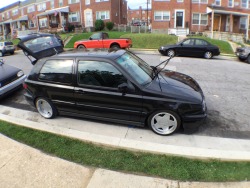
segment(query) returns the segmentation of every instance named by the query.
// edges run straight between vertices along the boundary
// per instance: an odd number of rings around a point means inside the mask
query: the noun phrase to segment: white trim
[[[182,12],[183,14],[182,27],[180,28],[185,28],[185,9],[175,9],[175,15],[174,28],[176,28],[176,17],[177,19],[176,13],[178,12]]]

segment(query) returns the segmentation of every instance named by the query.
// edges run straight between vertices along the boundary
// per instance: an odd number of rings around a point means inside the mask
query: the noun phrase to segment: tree
[[[100,19],[98,20],[96,20],[95,23],[95,29],[96,31],[100,31],[104,29],[105,25],[104,26],[104,21]]]
[[[114,23],[112,22],[106,22],[106,27],[109,31],[113,29],[114,25]]]

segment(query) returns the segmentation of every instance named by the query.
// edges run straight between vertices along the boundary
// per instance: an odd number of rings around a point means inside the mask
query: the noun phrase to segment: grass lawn
[[[108,31],[110,38],[131,38],[133,42],[133,48],[152,49],[157,49],[161,46],[163,45],[174,44],[178,41],[178,37],[173,35],[162,34],[150,33],[139,33],[141,34],[133,33],[129,33],[119,32],[111,31],[113,32],[109,32]],[[220,48],[221,53],[228,54],[234,54],[233,50],[228,42],[219,40],[211,39],[207,37],[198,37],[204,39]],[[73,48],[75,42],[82,39],[87,39],[94,33],[84,33],[80,34],[76,34],[69,42],[65,47],[68,48]]]
[[[209,181],[216,182],[218,181],[222,182],[227,181],[250,181],[250,162],[226,162],[215,160],[197,160],[171,156],[151,154],[139,152],[134,152],[121,149],[114,149],[103,147],[73,139],[45,132],[35,130],[14,125],[6,122],[0,121],[0,133],[30,146],[38,149],[48,154],[56,156],[82,165],[121,171],[129,173],[144,174],[144,175],[155,176],[184,181]]]

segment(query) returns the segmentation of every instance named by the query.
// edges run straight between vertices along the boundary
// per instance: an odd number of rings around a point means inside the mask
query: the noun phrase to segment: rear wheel
[[[111,46],[111,49],[117,50],[120,49],[120,46],[115,44]]]
[[[206,53],[205,51],[204,58],[209,59],[211,59],[213,56],[212,52],[208,51]]]
[[[87,48],[83,45],[80,45],[76,48],[79,49],[85,49]]]
[[[172,134],[178,130],[180,126],[181,120],[180,122],[180,117],[174,112],[167,110],[161,110],[155,112],[150,115],[147,121],[148,124],[153,131],[154,132],[160,135],[164,135],[163,136]]]
[[[246,60],[247,59],[245,59],[238,57],[239,60],[243,62]]]
[[[38,98],[35,103],[36,108],[41,116],[42,116],[47,119],[51,119],[55,117],[57,113],[56,109],[52,103],[47,99],[40,97],[42,98]]]
[[[166,56],[173,57],[175,56],[175,51],[173,49],[169,49],[166,54],[168,55]]]

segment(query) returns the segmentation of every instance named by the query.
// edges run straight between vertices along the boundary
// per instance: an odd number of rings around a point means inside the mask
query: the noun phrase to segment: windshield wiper
[[[165,60],[159,64],[157,66],[153,67],[154,74],[155,74],[153,78],[154,80],[154,78],[158,77],[158,75],[166,66],[169,62],[171,58],[172,60],[173,56],[171,56],[166,60]],[[157,67],[159,67],[161,65],[164,64],[164,66],[160,69],[158,71]]]

